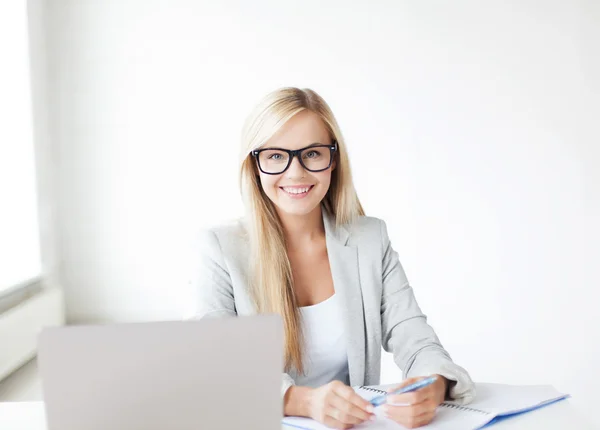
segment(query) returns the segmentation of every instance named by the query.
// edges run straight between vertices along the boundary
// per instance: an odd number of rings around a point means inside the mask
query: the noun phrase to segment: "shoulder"
[[[346,226],[350,235],[350,241],[356,244],[370,244],[384,246],[388,239],[386,223],[380,218],[369,216],[360,216],[353,222]]]
[[[238,244],[241,242],[247,241],[247,231],[243,219],[241,218],[228,221],[208,228],[207,231],[218,239],[222,243],[229,243]]]
[[[349,228],[350,228],[352,232],[357,232],[368,231],[372,232],[381,230],[381,226],[384,221],[380,218],[369,216],[359,216],[353,223],[349,224]]]
[[[248,243],[247,232],[242,219],[235,219],[220,224],[212,225],[201,230],[197,233],[195,242],[198,249],[202,250],[204,253],[208,253],[212,255],[226,253],[230,250],[238,249]]]

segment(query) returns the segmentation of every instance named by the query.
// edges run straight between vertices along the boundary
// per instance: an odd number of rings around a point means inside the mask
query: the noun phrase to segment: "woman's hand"
[[[382,410],[386,417],[408,428],[416,428],[427,424],[431,422],[435,414],[436,408],[444,401],[447,388],[448,380],[440,375],[433,375],[438,378],[434,383],[430,385],[412,392],[388,396],[386,404],[382,406]],[[388,390],[390,392],[425,378],[421,377],[407,379],[403,383]]]
[[[320,422],[331,428],[344,429],[348,429],[374,417],[372,405],[361,397],[350,387],[339,381],[332,381],[332,382],[312,390],[309,397],[309,416],[315,420]]]

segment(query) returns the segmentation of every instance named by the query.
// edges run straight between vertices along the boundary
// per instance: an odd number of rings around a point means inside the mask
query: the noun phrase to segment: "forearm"
[[[284,396],[284,416],[299,416],[310,417],[310,396],[313,389],[309,387],[298,386],[294,385],[287,390]]]
[[[469,403],[475,396],[474,385],[467,371],[463,368],[455,363],[443,353],[440,354],[433,350],[428,351],[422,351],[416,358],[412,364],[406,377],[428,376],[433,374],[437,374],[444,377],[447,381],[446,400],[458,400],[463,404]]]

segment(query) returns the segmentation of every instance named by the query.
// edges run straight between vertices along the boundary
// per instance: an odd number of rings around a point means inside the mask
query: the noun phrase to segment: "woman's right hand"
[[[312,389],[309,399],[309,414],[311,418],[331,428],[344,429],[352,428],[353,426],[375,418],[373,406],[367,401],[361,397],[350,387],[339,381],[334,381],[317,388]]]

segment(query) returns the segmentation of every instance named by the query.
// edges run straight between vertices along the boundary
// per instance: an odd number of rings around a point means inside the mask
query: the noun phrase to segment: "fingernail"
[[[374,411],[374,407],[372,405],[368,405],[367,407],[367,411],[370,413],[373,413]]]
[[[372,415],[370,418],[371,421],[374,421],[378,418],[374,415]]]
[[[389,411],[389,407],[385,405],[381,407],[382,412],[385,414],[387,414]]]

